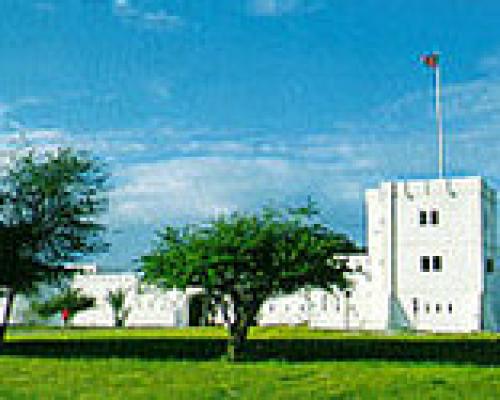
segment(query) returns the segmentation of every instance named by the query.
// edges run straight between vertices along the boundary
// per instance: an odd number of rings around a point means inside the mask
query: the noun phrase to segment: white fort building
[[[300,291],[292,295],[269,299],[261,309],[259,319],[260,325],[287,324],[306,324],[314,328],[346,330],[380,330],[407,329],[419,331],[447,332],[500,331],[500,268],[497,255],[496,208],[496,192],[479,177],[382,182],[378,188],[367,190],[365,199],[368,253],[338,257],[350,267],[352,286],[348,291],[330,294],[320,290]],[[163,292],[154,287],[142,287],[138,276],[132,273],[122,274],[102,274],[92,269],[76,277],[72,284],[97,299],[96,307],[76,315],[72,323],[76,326],[110,326],[114,323],[111,309],[106,300],[107,293],[120,287],[127,291],[126,306],[131,310],[125,326],[189,326],[221,321],[220,314],[210,319],[204,316],[202,290],[194,288],[185,292],[174,290]],[[13,322],[20,322],[22,306],[14,309]]]

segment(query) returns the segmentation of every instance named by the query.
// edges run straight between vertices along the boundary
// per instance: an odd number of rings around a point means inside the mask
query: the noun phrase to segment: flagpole
[[[439,178],[443,178],[444,172],[444,149],[443,132],[442,119],[440,99],[441,91],[440,84],[441,86],[440,77],[440,67],[438,62],[435,68],[435,102],[436,116],[436,120],[438,139],[438,164]]]

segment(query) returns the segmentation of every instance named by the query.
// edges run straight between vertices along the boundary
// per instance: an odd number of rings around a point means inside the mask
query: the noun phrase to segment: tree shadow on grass
[[[372,360],[389,361],[413,361],[444,362],[500,366],[500,340],[482,339],[433,340],[375,339],[269,339],[261,340],[251,339],[246,346],[246,361],[280,360],[285,361],[333,361],[337,360],[350,361]],[[7,342],[0,348],[0,355],[58,358],[136,358],[150,360],[210,360],[219,359],[226,353],[226,339],[188,338],[173,338],[171,339],[97,339],[75,340],[27,340]]]

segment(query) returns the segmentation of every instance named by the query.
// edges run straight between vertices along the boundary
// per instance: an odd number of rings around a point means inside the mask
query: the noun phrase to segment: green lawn
[[[71,329],[64,331],[57,329],[17,327],[8,331],[8,339],[0,352],[0,399],[205,399],[456,399],[496,399],[500,390],[500,335],[490,334],[456,335],[362,334],[325,331],[311,331],[304,327],[256,328],[252,330],[249,351],[253,361],[233,364],[220,360],[226,345],[226,334],[222,328],[156,329]]]
[[[351,362],[326,362],[292,363],[270,362],[231,364],[220,361],[205,362],[193,361],[151,361],[131,359],[48,359],[16,357],[0,357],[0,399],[190,399],[390,399],[497,399],[500,392],[500,373],[496,368],[465,365],[444,365],[423,363]]]

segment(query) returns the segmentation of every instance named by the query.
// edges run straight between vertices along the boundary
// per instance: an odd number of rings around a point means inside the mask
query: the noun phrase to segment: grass
[[[49,359],[13,357],[2,357],[0,364],[0,399],[94,399],[98,398],[113,399],[254,399],[452,399],[496,399],[500,390],[500,377],[497,369],[490,367],[447,365],[424,363],[410,364],[372,361],[356,362],[329,362],[293,363],[271,362],[231,364],[223,361],[200,362],[188,361],[150,361],[131,359],[84,360],[80,359]]]
[[[311,331],[304,327],[254,328],[248,346],[252,361],[233,364],[220,360],[226,345],[226,331],[221,328],[152,329],[71,329],[67,330],[17,327],[8,331],[8,338],[0,352],[0,399],[29,399],[36,398],[59,399],[190,399],[386,399],[496,399],[500,390],[500,351],[499,334],[446,335],[426,335],[365,333],[361,334],[326,331]]]

